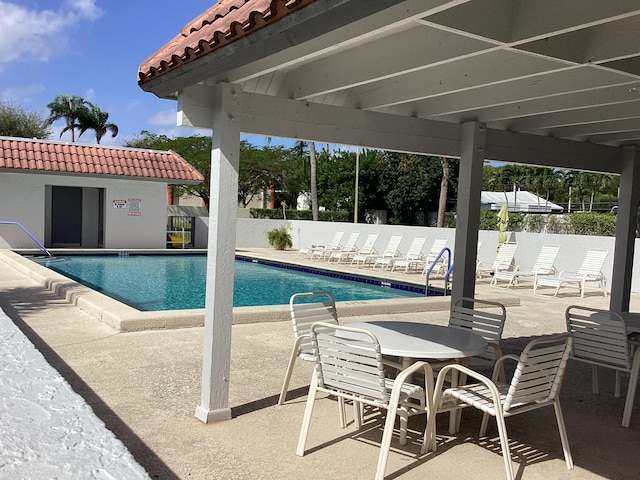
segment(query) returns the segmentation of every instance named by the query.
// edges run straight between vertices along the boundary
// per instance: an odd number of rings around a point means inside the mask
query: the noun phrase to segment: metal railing
[[[451,258],[452,256],[451,251],[448,247],[444,247],[435,258],[429,267],[426,272],[426,282],[425,295],[428,295],[431,286],[430,281],[430,276],[434,268],[440,263],[440,259],[446,254],[447,255],[446,260],[447,265],[446,272],[444,278],[444,282],[443,295],[447,295],[449,284],[449,277],[453,267],[452,265]]]
[[[45,248],[46,247],[34,237],[20,222],[12,221],[0,221],[0,224],[9,225],[15,225],[19,227],[23,232],[37,244],[40,249],[41,250],[51,257],[52,256],[50,252]]]

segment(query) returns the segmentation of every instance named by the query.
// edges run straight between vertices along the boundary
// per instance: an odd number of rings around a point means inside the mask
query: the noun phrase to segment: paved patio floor
[[[373,477],[381,434],[380,417],[371,417],[363,429],[339,428],[336,402],[327,398],[316,402],[305,458],[294,455],[311,371],[306,362],[298,363],[292,380],[289,401],[281,408],[275,405],[293,341],[289,321],[235,325],[233,329],[230,389],[233,420],[205,426],[194,417],[195,407],[200,403],[202,328],[119,333],[38,285],[22,273],[5,268],[0,269],[0,306],[128,449],[154,479],[365,479]],[[545,409],[507,420],[518,479],[636,479],[640,470],[640,398],[636,398],[630,429],[620,427],[624,398],[613,398],[613,371],[601,371],[601,395],[591,395],[590,368],[571,362],[561,396],[576,469],[566,470],[552,409]],[[407,479],[444,478],[492,479],[505,477],[494,423],[488,439],[478,440],[480,416],[469,409],[463,413],[461,433],[454,437],[446,436],[447,414],[440,415],[438,429],[440,440],[438,453],[419,456],[419,436],[424,426],[417,417],[410,422],[412,443],[401,449],[395,440],[387,467],[387,478]],[[558,298],[534,297],[530,285],[507,290],[490,287],[487,279],[478,283],[477,298],[504,295],[517,299],[520,305],[507,307],[504,350],[517,353],[531,336],[564,331],[564,311],[568,305],[577,304],[606,308],[609,301],[592,288],[582,300],[575,290],[563,290]],[[388,315],[384,318],[446,324],[447,311]],[[265,255],[296,259],[294,252],[263,251]],[[633,294],[631,310],[640,311],[640,297]],[[350,317],[347,321],[359,321],[363,317]]]

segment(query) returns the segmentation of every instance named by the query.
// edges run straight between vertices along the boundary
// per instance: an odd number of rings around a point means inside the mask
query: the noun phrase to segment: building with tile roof
[[[198,184],[204,180],[203,176],[175,152],[70,143],[9,137],[0,137],[0,221],[19,222],[46,247],[121,248],[166,248],[167,185]],[[0,248],[35,248],[33,241],[18,228],[0,224]]]

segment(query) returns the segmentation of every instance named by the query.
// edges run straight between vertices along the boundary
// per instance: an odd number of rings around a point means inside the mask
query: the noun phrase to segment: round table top
[[[447,359],[468,357],[482,353],[487,349],[488,343],[483,337],[467,329],[421,323],[397,321],[374,321],[370,322],[359,322],[346,324],[350,327],[366,330],[375,335],[380,344],[381,352],[386,355],[410,358],[443,360]]]

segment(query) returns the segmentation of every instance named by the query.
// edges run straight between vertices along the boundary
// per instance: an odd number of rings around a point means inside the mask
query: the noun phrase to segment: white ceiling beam
[[[475,89],[481,86],[502,84],[520,78],[525,78],[565,67],[557,62],[512,51],[492,51],[492,52],[408,74],[400,78],[376,83],[352,89],[352,104],[364,109],[378,108],[415,101],[447,93]]]
[[[566,169],[571,169],[620,174],[620,150],[614,147],[566,140],[529,134],[525,134],[488,128],[486,139],[486,159],[496,161]]]
[[[604,121],[620,120],[640,117],[640,97],[636,101],[626,103],[593,107],[586,107],[580,108],[542,115],[538,115],[516,119],[508,123],[509,129],[516,131],[531,131],[539,129],[557,128],[572,125],[578,125]]]
[[[481,115],[486,118],[485,122],[491,122],[491,128],[497,128],[515,130],[509,126],[521,119],[524,123],[536,117],[569,110],[580,109],[587,107],[612,106],[630,101],[640,100],[640,94],[630,92],[630,83],[618,86],[608,86],[603,88],[567,93],[560,95],[548,95],[538,98],[524,100],[480,110],[471,110],[466,113]],[[460,113],[438,118],[442,120],[459,122]]]
[[[487,108],[511,104],[558,95],[584,90],[590,90],[618,84],[630,84],[630,79],[626,76],[584,66],[571,68],[560,71],[549,72],[527,78],[517,79],[497,85],[482,86],[462,92],[456,92],[422,100],[411,105],[401,105],[390,108],[387,112],[401,115],[412,114],[419,116],[435,117],[441,115],[449,115],[461,112],[471,112],[465,118],[470,119],[479,112],[481,113]],[[490,69],[499,69],[498,63],[486,67]],[[524,110],[521,114],[528,115]]]
[[[497,47],[488,43],[421,26],[396,33],[391,37],[384,37],[371,42],[301,66],[289,72],[280,92],[280,96],[298,99],[304,99],[389,78],[445,63],[452,62],[461,57],[469,56],[481,51]]]
[[[544,129],[538,130],[544,134],[548,134],[562,138],[583,137],[627,131],[640,130],[640,118],[631,118],[631,119],[608,121],[604,121],[593,123],[567,126],[549,129]]]
[[[244,133],[345,145],[361,146],[386,150],[458,157],[460,128],[456,125],[408,117],[400,117],[354,109],[323,105],[305,101],[299,101],[245,93],[242,100],[242,110],[241,129]]]
[[[640,129],[636,130],[633,130],[622,132],[598,135],[594,135],[586,137],[584,141],[589,141],[593,142],[613,144],[618,145],[622,144],[626,144],[627,142],[636,143],[640,137]]]
[[[264,75],[277,70],[292,69],[309,62],[364,43],[370,42],[372,38],[388,35],[396,31],[406,29],[421,18],[471,0],[407,0],[373,14],[361,20],[355,21],[339,27],[327,33],[300,44],[291,43],[290,47],[229,71],[225,77],[229,83],[241,83],[257,76]]]

